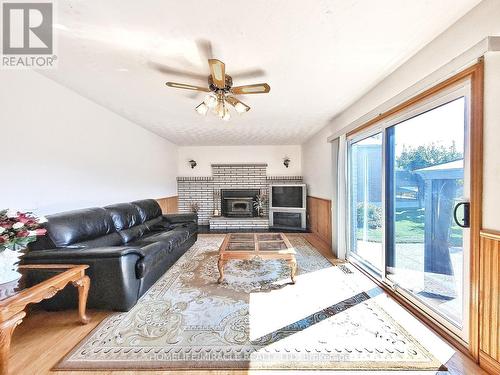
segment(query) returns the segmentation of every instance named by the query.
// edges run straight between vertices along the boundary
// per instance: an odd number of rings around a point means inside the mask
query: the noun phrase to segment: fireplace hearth
[[[223,189],[221,192],[221,210],[222,216],[231,217],[253,217],[258,215],[254,207],[255,197],[261,192],[256,189]]]

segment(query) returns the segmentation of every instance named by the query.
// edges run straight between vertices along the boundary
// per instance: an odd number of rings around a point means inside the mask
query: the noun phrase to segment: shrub
[[[372,229],[382,228],[382,211],[381,207],[379,207],[373,204],[368,204],[367,208],[368,226],[371,230]],[[364,203],[358,203],[357,208],[357,226],[362,228],[365,215],[365,207]]]

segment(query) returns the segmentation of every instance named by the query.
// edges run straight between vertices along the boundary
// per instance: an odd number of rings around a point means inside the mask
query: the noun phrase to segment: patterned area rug
[[[288,265],[280,261],[230,261],[226,266],[224,283],[218,285],[217,254],[224,235],[202,235],[191,249],[146,293],[131,311],[112,315],[104,321],[57,365],[54,369],[249,369],[377,369],[438,370],[442,364],[399,325],[365,292],[354,289],[348,266],[336,267],[330,263],[302,237],[289,237],[297,252],[298,270],[297,284],[291,285]]]

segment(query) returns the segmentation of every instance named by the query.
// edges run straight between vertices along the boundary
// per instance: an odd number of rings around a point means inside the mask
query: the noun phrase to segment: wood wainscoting
[[[172,196],[170,197],[160,198],[156,199],[160,206],[163,214],[172,213],[177,213],[178,211],[178,196]]]
[[[480,277],[479,281],[480,293],[479,319],[480,325],[479,334],[480,350],[479,355],[480,365],[489,372],[493,374],[500,374],[500,232],[485,230],[480,232]]]
[[[332,246],[332,223],[331,200],[311,196],[307,196],[307,225],[309,230],[331,248]]]

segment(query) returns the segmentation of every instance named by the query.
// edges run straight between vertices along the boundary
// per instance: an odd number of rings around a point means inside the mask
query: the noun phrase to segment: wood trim
[[[493,231],[481,231],[480,246],[480,268],[479,291],[480,295],[479,318],[479,336],[480,348],[479,357],[480,365],[491,372],[490,369],[496,369],[496,373],[500,373],[500,233]]]
[[[436,94],[450,87],[466,80],[471,80],[471,111],[470,134],[470,165],[471,175],[470,220],[471,224],[470,231],[470,296],[469,319],[469,344],[468,348],[473,358],[479,362],[479,308],[480,300],[479,289],[480,267],[480,232],[482,224],[483,154],[483,114],[484,92],[484,58],[480,57],[478,62],[455,75],[411,98],[348,132],[346,136],[350,136],[366,129],[384,119],[403,111]]]
[[[317,197],[311,196],[307,196],[307,198],[310,198],[321,201],[325,203],[331,203],[331,200],[329,199]]]
[[[499,231],[489,230],[484,230],[484,229],[480,231],[480,237],[482,238],[486,238],[498,241],[500,241],[500,233]]]
[[[469,325],[469,348],[475,360],[479,362],[479,350],[480,344],[479,329],[480,289],[479,285],[480,273],[480,233],[482,226],[482,202],[483,180],[483,114],[484,92],[484,60],[481,58],[478,63],[465,70],[462,74],[462,79],[470,78],[471,82],[471,111],[470,134],[470,178],[471,182],[470,191],[470,278]]]
[[[331,249],[332,245],[332,209],[331,200],[311,196],[307,196],[307,213],[308,229],[313,233]]]
[[[479,353],[479,359],[480,367],[482,368],[489,373],[493,375],[496,374],[500,374],[500,363],[496,361],[489,356],[485,353],[481,351]]]
[[[160,198],[156,199],[160,206],[163,214],[172,213],[177,213],[178,211],[178,196],[170,196],[172,197],[168,197]]]
[[[431,96],[436,94],[445,89],[460,82],[468,79],[475,74],[480,65],[483,71],[483,60],[481,57],[478,62],[470,67],[438,84],[392,108],[382,113],[352,130],[347,133],[346,136],[350,136],[364,130],[382,120],[406,109],[426,99]]]

